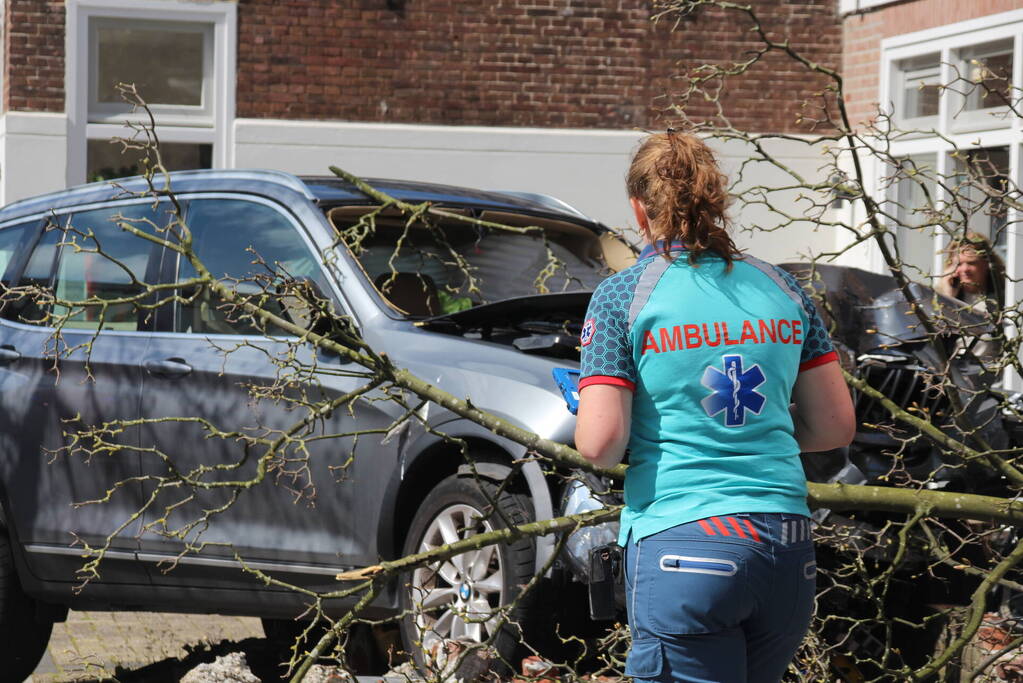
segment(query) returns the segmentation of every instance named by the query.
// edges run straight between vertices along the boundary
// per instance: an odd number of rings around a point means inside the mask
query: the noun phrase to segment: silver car
[[[418,420],[401,420],[406,407],[377,393],[335,412],[305,435],[309,457],[290,468],[287,457],[253,490],[164,486],[170,471],[199,473],[208,482],[242,481],[256,473],[259,435],[279,433],[297,421],[296,396],[312,401],[343,395],[367,383],[361,367],[266,331],[195,286],[155,293],[141,306],[117,302],[147,284],[181,282],[195,273],[175,252],[121,230],[118,219],[159,231],[170,215],[167,197],[138,196],[146,187],[136,178],[120,185],[94,184],[17,202],[0,210],[0,261],[5,292],[0,328],[0,647],[15,679],[27,677],[43,652],[50,628],[69,609],[171,611],[252,615],[274,624],[303,612],[306,596],[265,584],[239,564],[313,591],[337,590],[336,574],[446,543],[470,533],[555,516],[572,500],[573,511],[593,502],[517,445],[431,403],[416,407]],[[387,210],[377,213],[374,231],[360,230],[360,218],[378,205],[354,186],[336,178],[304,178],[268,171],[194,171],[173,174],[172,185],[193,236],[193,248],[211,272],[245,292],[282,274],[307,280],[352,322],[369,346],[425,380],[543,437],[570,443],[575,420],[551,372],[578,366],[577,334],[592,289],[624,252],[605,227],[551,197],[394,181],[370,181],[370,185],[406,202],[426,202],[456,215],[541,230],[513,233],[443,218],[429,230]],[[375,619],[400,614],[406,650],[418,651],[437,638],[494,639],[503,655],[512,652],[518,633],[492,613],[550,562],[556,540],[548,536],[478,551],[394,582],[364,614]],[[282,365],[268,359],[300,349],[294,363],[321,368],[315,386],[282,383]],[[29,285],[60,300],[112,302],[108,306],[63,310],[45,298],[15,295]],[[510,622],[526,628],[537,616],[537,597],[526,597],[511,614]],[[546,582],[573,581],[568,559],[547,572]],[[82,574],[83,564],[103,549],[96,572]],[[336,615],[351,605],[343,599],[326,605]],[[231,502],[225,513],[203,517]]]

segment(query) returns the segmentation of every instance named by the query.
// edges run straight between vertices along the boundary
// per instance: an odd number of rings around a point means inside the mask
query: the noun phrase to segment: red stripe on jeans
[[[745,524],[752,537],[755,542],[761,542],[759,535],[752,523],[747,519],[742,520]]]
[[[698,520],[699,524],[706,534],[711,535],[716,535],[716,533],[708,523],[704,520]]]
[[[741,538],[746,538],[746,535],[743,531],[734,517],[727,517],[728,522],[733,528],[739,536]]]
[[[721,534],[725,536],[729,536],[731,535],[727,529],[718,517],[711,517],[710,519]]]

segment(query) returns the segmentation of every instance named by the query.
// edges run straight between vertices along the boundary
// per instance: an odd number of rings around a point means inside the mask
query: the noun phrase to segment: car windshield
[[[409,316],[426,316],[452,313],[479,305],[521,296],[593,289],[609,272],[605,267],[599,235],[584,226],[565,221],[486,211],[480,220],[511,225],[512,230],[504,230],[449,218],[441,218],[407,225],[405,217],[380,215],[369,225],[359,222],[356,207],[342,207],[329,212],[331,220],[371,281],[390,303]]]

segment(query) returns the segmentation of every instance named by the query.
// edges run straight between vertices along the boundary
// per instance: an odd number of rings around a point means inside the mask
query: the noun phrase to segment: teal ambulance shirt
[[[730,273],[723,258],[703,254],[694,268],[684,253],[673,245],[671,262],[648,246],[635,265],[606,279],[595,290],[582,328],[580,388],[593,384],[621,385],[634,391],[629,457],[619,543],[625,545],[630,532],[637,540],[677,525],[713,516],[741,513],[790,513],[808,515],[805,480],[789,409],[792,387],[799,372],[837,359],[826,330],[808,296],[787,271],[748,256],[734,262]]]

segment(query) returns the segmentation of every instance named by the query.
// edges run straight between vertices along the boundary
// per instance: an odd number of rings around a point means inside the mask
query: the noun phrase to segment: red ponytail
[[[650,221],[651,237],[658,240],[680,241],[687,247],[689,262],[694,265],[702,253],[709,251],[724,259],[729,270],[734,259],[742,255],[726,230],[727,224],[726,210],[728,202],[727,179],[720,171],[712,152],[704,142],[693,135],[670,131],[651,135],[644,140],[634,157],[627,176],[627,189],[629,196],[642,201]]]

